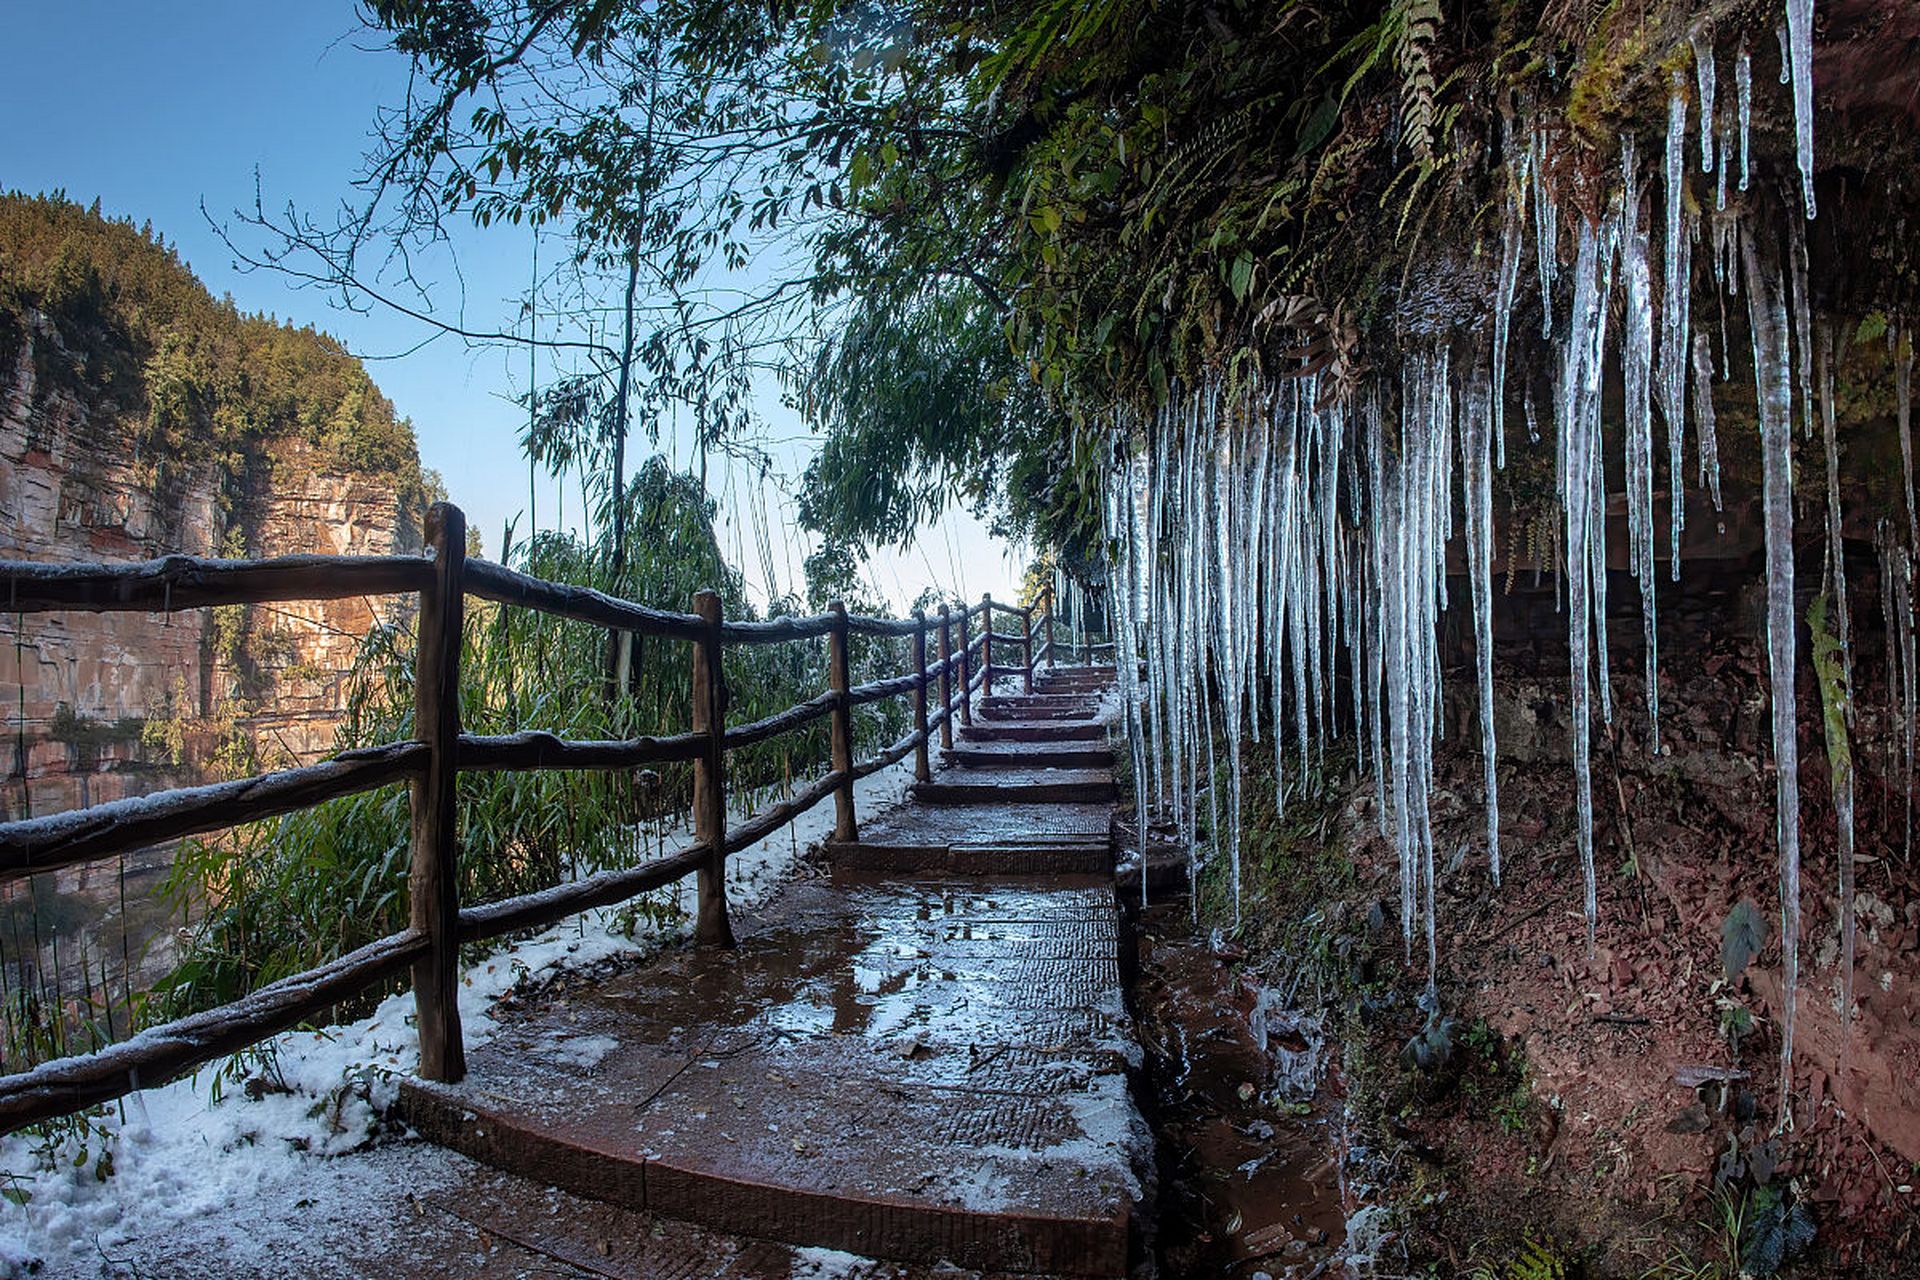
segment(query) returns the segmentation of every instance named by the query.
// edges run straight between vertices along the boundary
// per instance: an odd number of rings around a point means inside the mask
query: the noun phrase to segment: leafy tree
[[[1484,291],[1448,260],[1414,278],[1423,243],[1471,255],[1499,193],[1501,115],[1519,92],[1563,103],[1571,144],[1599,148],[1664,111],[1664,83],[1624,70],[1651,25],[1679,30],[1695,5],[1548,7],[1244,0],[1197,7],[1132,0],[853,4],[832,0],[741,6],[710,0],[374,0],[368,16],[415,68],[414,91],[385,115],[359,208],[337,226],[259,216],[276,237],[264,257],[367,300],[399,285],[362,269],[369,248],[433,242],[450,218],[563,230],[588,395],[565,398],[582,421],[616,423],[602,451],[617,494],[628,399],[642,422],[674,405],[690,407],[706,447],[750,449],[752,417],[742,378],[768,364],[780,370],[828,442],[806,481],[804,511],[817,529],[856,545],[900,540],[940,504],[958,499],[1063,552],[1070,571],[1100,575],[1099,488],[1119,439],[1115,406],[1151,409],[1200,376],[1327,372],[1331,396],[1356,386],[1371,352],[1393,352],[1402,296],[1437,314],[1484,306]],[[619,322],[595,327],[617,298]]]

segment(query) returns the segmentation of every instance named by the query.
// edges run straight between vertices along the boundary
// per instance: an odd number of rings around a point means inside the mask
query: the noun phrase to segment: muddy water
[[[1140,971],[1137,1000],[1146,1047],[1150,1114],[1158,1140],[1162,1182],[1159,1250],[1162,1274],[1174,1278],[1266,1276],[1282,1280],[1341,1273],[1348,1215],[1357,1207],[1346,1202],[1340,1176],[1340,1082],[1334,1073],[1301,1069],[1320,1049],[1279,1015],[1256,1014],[1258,991],[1237,977],[1230,962],[1194,935],[1184,903],[1152,908],[1140,918]],[[1270,1025],[1264,1049],[1257,1034],[1263,1021]]]

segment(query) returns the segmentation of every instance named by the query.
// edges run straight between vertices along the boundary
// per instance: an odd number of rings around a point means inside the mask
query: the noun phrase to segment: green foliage
[[[1521,1240],[1511,1256],[1494,1265],[1482,1264],[1469,1273],[1469,1280],[1566,1280],[1569,1273],[1567,1263],[1553,1247],[1529,1235]]]
[[[1504,1269],[1505,1280],[1564,1280],[1567,1273],[1566,1265],[1552,1249],[1536,1240],[1528,1239]]]
[[[1056,468],[1042,468],[1037,478],[1020,465],[1027,457],[1047,451],[1056,415],[1008,346],[998,315],[971,290],[926,288],[895,298],[873,297],[837,335],[821,346],[805,386],[804,409],[828,431],[822,448],[809,466],[801,496],[801,520],[833,541],[860,545],[905,543],[957,497],[983,516],[996,517],[1001,533],[1049,536],[1039,528],[1049,511],[1046,488]]]
[[[635,347],[646,397],[691,405],[705,441],[719,444],[746,416],[730,375],[782,341],[798,352],[784,368],[829,446],[809,477],[805,509],[816,528],[856,545],[893,541],[949,500],[989,509],[1006,531],[1076,546],[1098,570],[1099,488],[1114,446],[1112,406],[1163,402],[1180,382],[1226,366],[1292,368],[1303,336],[1314,368],[1352,369],[1361,326],[1382,289],[1381,228],[1472,216],[1482,197],[1449,163],[1461,107],[1485,96],[1448,90],[1494,29],[1481,14],[1444,21],[1435,0],[1376,5],[1238,0],[1199,8],[1130,0],[929,6],[720,6],[688,0],[529,7],[504,0],[381,0],[369,15],[414,66],[416,87],[372,162],[393,205],[352,220],[334,240],[282,225],[270,233],[336,263],[369,232],[431,240],[446,216],[567,226],[575,265],[611,290],[637,256],[661,305]],[[704,275],[738,269],[770,235],[806,244],[811,260],[739,306],[711,316],[693,296]],[[574,421],[619,420],[601,359],[557,391]],[[1396,209],[1376,207],[1404,172]]]
[[[1782,1195],[1776,1188],[1764,1187],[1753,1192],[1746,1216],[1745,1230],[1741,1237],[1740,1269],[1744,1274],[1759,1278],[1770,1277],[1812,1245],[1816,1234],[1815,1222],[1805,1202]]]
[[[1438,87],[1433,67],[1432,51],[1441,23],[1441,12],[1438,0],[1401,0],[1392,10],[1401,23],[1396,61],[1402,78],[1402,135],[1408,149],[1421,163],[1430,163],[1434,157],[1434,136]]]
[[[1844,651],[1840,641],[1828,624],[1829,599],[1824,591],[1810,603],[1807,615],[1812,644],[1811,658],[1821,699],[1823,729],[1834,795],[1851,792],[1853,764],[1849,733],[1850,701]]]

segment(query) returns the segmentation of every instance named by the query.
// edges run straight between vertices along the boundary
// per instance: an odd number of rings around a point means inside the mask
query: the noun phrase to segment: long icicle
[[[1623,197],[1622,247],[1626,305],[1621,360],[1624,380],[1626,485],[1630,534],[1629,563],[1640,590],[1645,660],[1645,699],[1656,753],[1659,738],[1658,656],[1657,635],[1651,391],[1654,348],[1649,238],[1641,220],[1641,189],[1631,137],[1623,138],[1622,157]]]
[[[1532,181],[1536,248],[1536,265],[1542,301],[1542,338],[1553,337],[1553,298],[1558,265],[1558,208],[1546,170],[1546,145],[1544,132],[1536,126],[1530,137],[1530,168]]]
[[[1793,521],[1791,485],[1793,384],[1784,283],[1778,262],[1754,233],[1743,240],[1743,260],[1749,307],[1762,446],[1769,673],[1776,772],[1776,821],[1780,876],[1782,968],[1780,1124],[1791,1123],[1792,1068],[1799,975],[1800,900],[1799,806],[1795,658],[1797,617],[1794,605]]]
[[[1691,280],[1691,239],[1685,213],[1686,186],[1685,143],[1686,106],[1683,80],[1676,71],[1670,94],[1665,160],[1665,180],[1662,321],[1659,380],[1660,402],[1667,430],[1670,501],[1671,577],[1680,580],[1680,552],[1685,513],[1683,460],[1688,372]]]
[[[1591,577],[1594,521],[1604,519],[1604,507],[1596,512],[1592,476],[1596,464],[1601,344],[1597,342],[1605,309],[1605,293],[1599,282],[1604,233],[1590,222],[1581,223],[1573,279],[1573,294],[1561,377],[1557,392],[1560,492],[1565,531],[1574,768],[1579,849],[1583,882],[1583,907],[1592,947],[1597,923],[1597,890],[1592,833],[1591,734],[1591,625],[1595,617]],[[1604,664],[1599,677],[1605,682]]]
[[[1814,0],[1786,0],[1787,31],[1794,105],[1797,162],[1802,181],[1802,191],[1806,217],[1811,221],[1817,212],[1814,183],[1813,78],[1813,34]]]
[[[1743,39],[1736,58],[1736,92],[1739,138],[1739,189],[1744,192],[1750,187],[1750,147],[1752,92],[1751,55]]]
[[[1903,550],[1905,598],[1900,621],[1907,643],[1904,652],[1905,670],[1903,688],[1906,695],[1902,716],[1905,749],[1904,762],[1904,826],[1903,855],[1910,862],[1912,851],[1912,818],[1915,770],[1915,707],[1920,698],[1916,685],[1920,680],[1920,672],[1916,672],[1912,646],[1915,630],[1912,609],[1912,575],[1915,565],[1920,563],[1920,512],[1916,508],[1914,453],[1911,426],[1911,378],[1914,356],[1911,335],[1903,330],[1888,330],[1893,350],[1897,426],[1902,459],[1903,486],[1909,534]]]
[[[1466,525],[1465,534],[1471,590],[1476,652],[1488,853],[1491,878],[1497,887],[1501,881],[1495,717],[1492,667],[1491,512],[1491,476],[1488,463],[1489,402],[1492,398],[1483,367],[1477,367],[1469,381],[1461,413],[1463,498]]]

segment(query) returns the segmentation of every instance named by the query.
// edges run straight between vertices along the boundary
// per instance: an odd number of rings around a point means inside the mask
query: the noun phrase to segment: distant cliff
[[[0,196],[0,559],[131,562],[173,552],[218,556],[419,551],[427,490],[412,434],[355,359],[326,334],[243,313],[213,297],[159,238],[56,197]],[[164,618],[140,614],[0,615],[0,759],[7,763],[0,816],[44,813],[181,783],[315,758],[330,745],[344,699],[345,675],[368,628],[409,608],[405,600],[342,601],[199,611]]]

